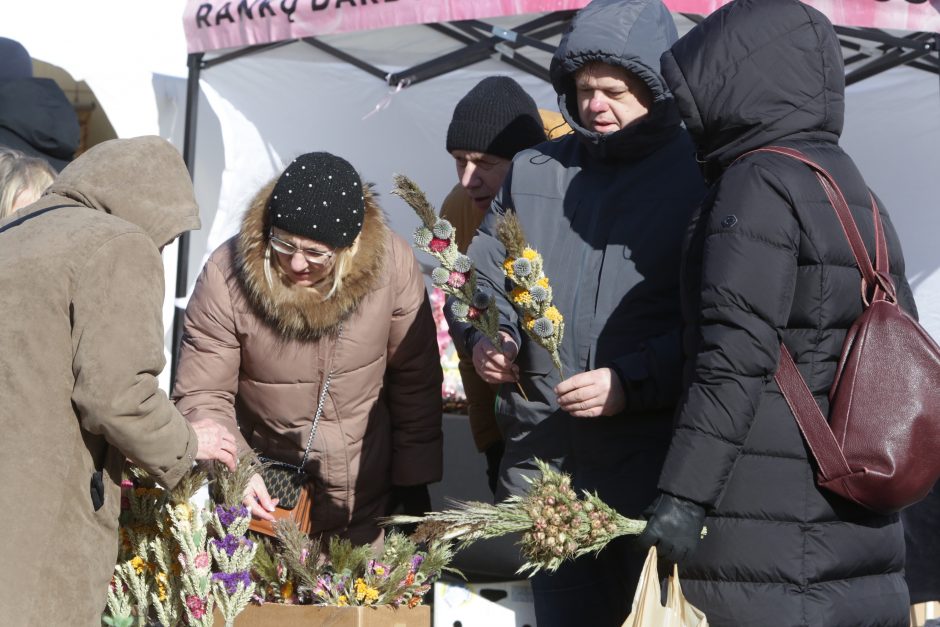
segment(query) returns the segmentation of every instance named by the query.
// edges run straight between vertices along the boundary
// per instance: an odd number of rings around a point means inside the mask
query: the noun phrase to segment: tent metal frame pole
[[[204,53],[188,54],[188,69],[185,121],[184,125],[183,158],[192,181],[194,177],[199,96],[199,81],[203,63]],[[178,240],[175,299],[185,298],[188,290],[188,269],[190,242],[189,233],[184,231]],[[176,381],[179,351],[183,330],[183,315],[174,300],[173,313],[173,323],[171,353],[170,386],[170,394]]]
[[[320,50],[354,66],[380,79],[385,80],[389,77],[389,73],[377,67],[332,46],[315,37],[305,37],[300,40]]]
[[[497,48],[500,43],[513,50],[525,45],[518,37],[531,38],[528,33],[542,28],[541,34],[546,37],[556,33],[556,29],[546,28],[559,20],[568,20],[573,12],[561,11],[540,17],[518,26],[511,31],[507,30],[495,31],[502,34],[483,37],[473,27],[485,29],[485,32],[494,32],[494,28],[484,23],[470,20],[448,23],[449,29],[438,24],[435,30],[455,38],[464,43],[464,47],[388,76],[388,83],[394,85],[400,82],[406,82],[411,85],[484,60],[496,54],[501,54],[501,60],[546,81],[548,80],[548,71],[522,55],[516,54],[509,55]],[[472,43],[467,43],[468,37],[477,37]]]
[[[846,86],[850,85],[890,69],[903,65],[921,58],[930,54],[933,47],[932,43],[919,49],[912,49],[905,51],[898,49],[890,51],[858,68],[847,73],[845,79]]]
[[[297,40],[285,40],[266,44],[260,44],[247,47],[202,62],[201,69],[208,69],[214,66],[219,65],[238,58],[263,52],[285,46],[290,44]]]

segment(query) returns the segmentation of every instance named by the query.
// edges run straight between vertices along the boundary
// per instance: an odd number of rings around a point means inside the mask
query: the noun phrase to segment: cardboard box
[[[249,605],[234,621],[235,627],[428,627],[432,624],[430,607],[424,605],[413,608],[396,608],[389,606],[365,607],[341,607],[329,606],[266,604],[261,606]],[[224,621],[216,608],[214,625],[224,625]]]
[[[434,586],[433,623],[434,627],[516,627],[536,627],[535,617],[531,586],[528,580],[488,583],[437,582]]]

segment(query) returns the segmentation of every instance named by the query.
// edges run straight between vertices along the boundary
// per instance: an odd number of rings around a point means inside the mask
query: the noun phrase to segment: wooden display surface
[[[430,607],[424,605],[413,608],[396,608],[389,606],[367,607],[346,607],[307,605],[272,604],[250,605],[235,618],[235,627],[428,627],[432,624]],[[224,625],[224,621],[216,608],[215,615],[215,625]]]

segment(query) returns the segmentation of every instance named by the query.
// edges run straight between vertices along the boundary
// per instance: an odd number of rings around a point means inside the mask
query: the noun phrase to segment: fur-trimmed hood
[[[371,184],[364,184],[365,216],[356,251],[349,271],[332,297],[324,300],[313,290],[291,284],[275,271],[266,272],[266,266],[271,263],[268,242],[269,223],[267,217],[267,204],[274,185],[273,181],[257,194],[246,213],[237,241],[237,271],[251,304],[264,319],[288,339],[312,340],[336,333],[340,324],[355,312],[364,297],[375,288],[387,258],[388,229],[384,215],[376,200]]]

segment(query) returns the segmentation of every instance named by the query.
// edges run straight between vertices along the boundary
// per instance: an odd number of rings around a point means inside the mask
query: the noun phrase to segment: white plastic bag
[[[677,566],[673,565],[673,572],[669,579],[666,606],[661,604],[661,589],[657,565],[657,555],[655,546],[650,548],[636,591],[631,613],[621,627],[709,627],[705,614],[688,602],[682,593],[679,582]]]

